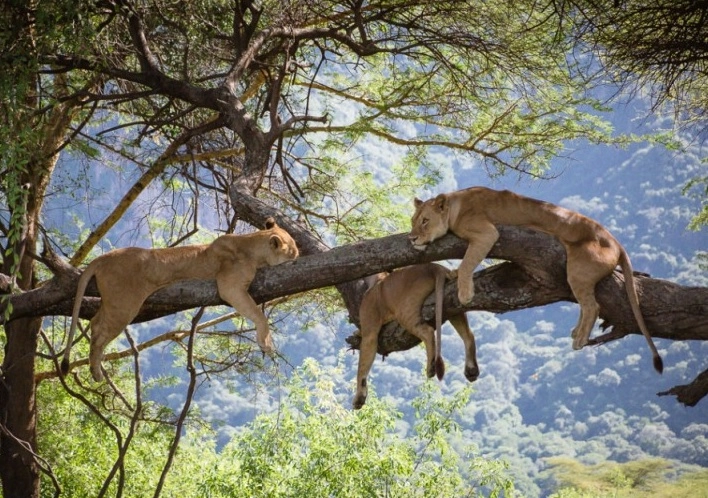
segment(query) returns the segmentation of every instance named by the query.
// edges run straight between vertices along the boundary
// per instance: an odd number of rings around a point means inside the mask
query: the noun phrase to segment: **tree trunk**
[[[23,498],[39,496],[40,484],[40,469],[34,457],[37,449],[35,384],[34,377],[34,362],[42,319],[30,317],[11,321],[5,325],[6,338],[5,353],[2,365],[0,392],[0,412],[3,428],[0,438],[0,477],[2,481],[3,495],[7,498]],[[33,288],[34,259],[26,254],[35,249],[35,224],[30,222],[24,238],[19,245],[25,247],[20,263],[18,279],[19,289],[26,290]],[[28,210],[26,219],[32,219],[35,213]]]
[[[13,321],[5,326],[7,341],[2,369],[2,384],[0,388],[0,411],[4,428],[0,438],[0,477],[5,498],[23,498],[39,496],[39,467],[33,456],[36,451],[36,408],[34,374],[34,359],[41,322],[41,318],[26,318]]]
[[[36,433],[37,414],[36,410],[35,359],[43,314],[38,314],[30,317],[20,317],[5,324],[6,339],[5,354],[2,364],[0,394],[0,414],[2,426],[0,437],[0,477],[4,497],[39,497],[40,485],[40,468],[35,458],[37,446]],[[9,255],[5,254],[3,269],[6,275],[12,275],[12,264],[16,257],[20,260],[16,273],[18,286],[22,293],[31,292],[36,284],[34,273],[36,247],[44,196],[67,130],[78,103],[75,99],[69,99],[63,103],[54,107],[34,129],[25,143],[16,145],[26,150],[28,160],[24,169],[17,165],[13,166],[21,169],[20,185],[26,186],[26,201],[22,215],[22,235]],[[64,80],[60,75],[54,78],[58,96],[64,92]],[[31,97],[28,102],[36,104]],[[9,207],[18,210],[18,205]]]

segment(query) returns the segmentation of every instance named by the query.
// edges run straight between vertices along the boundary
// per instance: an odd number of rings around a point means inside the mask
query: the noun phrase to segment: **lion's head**
[[[273,218],[269,217],[265,223],[265,231],[270,231],[269,246],[270,252],[267,258],[269,265],[276,265],[291,260],[295,259],[299,256],[299,252],[296,243],[286,231],[279,227]]]
[[[419,250],[423,250],[431,242],[443,236],[448,232],[449,226],[449,203],[446,194],[440,194],[436,198],[425,201],[415,198],[414,203],[416,209],[412,219],[412,227],[409,237],[414,247]]]

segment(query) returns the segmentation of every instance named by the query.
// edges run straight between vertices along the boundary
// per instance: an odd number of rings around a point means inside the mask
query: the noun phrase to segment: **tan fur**
[[[473,271],[486,256],[498,238],[497,224],[529,227],[556,236],[565,248],[567,255],[567,279],[573,293],[581,308],[578,322],[572,332],[573,348],[578,350],[587,344],[592,328],[599,314],[599,307],[594,294],[595,285],[620,265],[623,271],[628,298],[636,320],[652,352],[655,370],[662,372],[663,363],[643,320],[634,283],[633,270],[627,253],[617,240],[599,223],[578,213],[553,204],[515,194],[509,191],[498,191],[482,187],[474,187],[441,195],[424,202],[415,198],[415,212],[412,218],[411,243],[420,250],[449,231],[470,242],[459,269],[458,296],[461,303],[470,303],[474,296]]]
[[[267,218],[265,230],[245,235],[222,235],[209,244],[157,249],[147,249],[132,247],[113,250],[97,258],[90,263],[79,279],[72,316],[72,321],[62,364],[62,372],[68,372],[70,353],[82,299],[90,279],[95,277],[101,299],[99,310],[91,320],[90,367],[93,378],[97,381],[102,380],[101,362],[106,345],[118,336],[135,317],[147,297],[159,289],[179,281],[190,279],[216,279],[219,296],[245,317],[254,322],[257,332],[257,343],[266,354],[274,350],[266,316],[246,291],[259,268],[278,264],[298,257],[298,250],[294,241],[286,231],[277,226],[272,218]]]
[[[353,404],[354,409],[360,409],[365,403],[368,392],[367,378],[376,355],[380,329],[384,324],[395,320],[410,333],[419,338],[425,344],[427,356],[427,376],[431,377],[436,374],[440,380],[444,375],[445,366],[441,356],[441,342],[442,306],[444,283],[450,272],[438,264],[428,263],[404,268],[389,274],[381,273],[366,279],[370,287],[363,297],[359,312],[362,336],[357,377],[357,389]],[[448,318],[450,322],[455,328],[465,344],[465,376],[471,382],[478,378],[479,372],[476,357],[475,337],[469,328],[465,314]],[[436,328],[434,329],[422,320],[421,309],[425,300],[435,290],[436,312]]]

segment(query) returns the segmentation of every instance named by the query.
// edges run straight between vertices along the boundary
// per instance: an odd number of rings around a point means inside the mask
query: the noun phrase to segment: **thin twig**
[[[170,447],[169,454],[153,496],[155,498],[159,497],[163,488],[168,473],[170,469],[180,442],[183,425],[189,412],[194,393],[196,389],[197,379],[197,374],[193,359],[193,350],[194,342],[199,322],[206,308],[201,306],[193,318],[188,342],[187,357],[187,370],[189,374],[189,384],[187,389],[185,402],[176,424],[174,437]]]
[[[122,445],[120,445],[119,454],[105,482],[109,483],[117,471],[118,473],[118,481],[116,493],[116,497],[122,496],[125,484],[125,458],[130,444],[135,434],[137,425],[141,415],[142,409],[140,372],[139,365],[139,352],[132,337],[126,329],[125,334],[131,348],[134,358],[134,372],[135,383],[136,403],[130,423],[128,432]],[[130,408],[130,406],[127,400],[120,391],[110,380],[106,375],[106,380],[121,400]],[[107,489],[106,484],[103,486]]]

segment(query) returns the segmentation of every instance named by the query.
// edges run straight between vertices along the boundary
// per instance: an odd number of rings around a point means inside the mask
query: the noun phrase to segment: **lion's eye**
[[[429,220],[427,218],[423,218],[422,223],[423,226],[427,225],[427,224]]]

